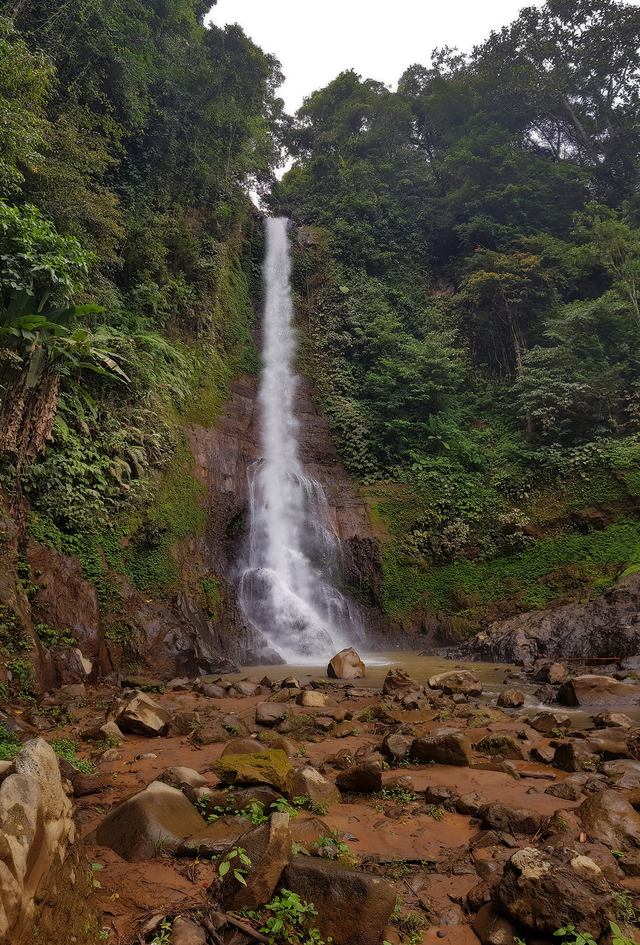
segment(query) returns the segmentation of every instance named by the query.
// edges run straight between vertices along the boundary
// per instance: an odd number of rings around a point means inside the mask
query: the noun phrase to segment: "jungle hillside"
[[[626,570],[640,568],[640,8],[613,0],[549,0],[480,42],[468,56],[448,48],[425,52],[425,64],[408,64],[396,90],[347,70],[309,97],[295,116],[286,115],[279,97],[280,63],[234,27],[204,26],[210,3],[199,0],[8,0],[0,4],[0,484],[21,535],[77,556],[108,610],[112,575],[123,574],[143,593],[170,599],[180,582],[174,544],[203,530],[202,487],[194,477],[184,430],[189,423],[213,424],[224,403],[229,378],[261,370],[251,331],[259,322],[263,236],[261,214],[249,197],[258,194],[267,212],[291,218],[300,371],[312,380],[342,460],[367,501],[380,536],[381,585],[353,589],[401,625],[438,619],[454,640],[509,614],[595,597]],[[294,164],[279,181],[275,173],[289,154]]]

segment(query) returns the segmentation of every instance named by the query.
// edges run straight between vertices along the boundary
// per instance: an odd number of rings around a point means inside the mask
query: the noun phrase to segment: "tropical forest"
[[[640,940],[640,234],[640,6],[620,0],[545,0],[481,37],[469,52],[426,45],[422,63],[409,63],[394,87],[348,68],[287,114],[277,50],[262,50],[238,25],[214,26],[215,0],[0,0],[0,945],[90,943],[176,945],[402,945],[447,938],[458,945],[530,945],[561,940],[573,945],[626,945]]]

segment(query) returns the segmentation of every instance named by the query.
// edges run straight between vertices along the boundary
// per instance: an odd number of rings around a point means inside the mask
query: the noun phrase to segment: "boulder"
[[[565,847],[553,847],[540,850],[533,847],[527,847],[514,853],[504,867],[503,875],[495,890],[495,900],[497,905],[528,928],[552,935],[558,928],[573,925],[578,931],[588,933],[597,939],[603,931],[609,930],[609,921],[615,918],[616,898],[600,869],[593,860]]]
[[[325,707],[331,705],[331,700],[326,694],[313,690],[304,690],[299,693],[295,700],[297,705],[305,707]]]
[[[302,847],[309,853],[313,855],[321,855],[324,844],[321,841],[332,836],[332,828],[323,820],[317,816],[306,817],[299,816],[291,821],[290,827],[291,831],[292,841]]]
[[[174,766],[167,769],[155,778],[156,780],[161,781],[177,788],[184,784],[188,785],[194,788],[205,787],[208,783],[208,779],[193,769],[182,766]]]
[[[380,751],[391,761],[396,763],[404,761],[411,746],[411,740],[405,736],[400,734],[388,734],[384,737]]]
[[[586,766],[594,766],[599,760],[597,755],[591,749],[588,741],[581,739],[573,739],[573,740],[561,742],[556,748],[553,762],[553,766],[561,770],[571,772],[575,772],[584,770]]]
[[[640,815],[623,795],[615,791],[606,790],[590,796],[574,811],[584,826],[585,831],[591,839],[603,843],[611,849],[627,851],[640,847]]]
[[[620,682],[610,677],[593,675],[581,675],[567,680],[560,688],[558,695],[558,700],[560,704],[572,706],[595,705],[610,705],[617,706],[638,704],[640,700],[640,690],[635,683],[631,684]]]
[[[314,903],[318,913],[315,923],[322,939],[326,941],[331,937],[334,945],[378,945],[396,903],[396,891],[384,880],[370,874],[344,869],[337,862],[296,856],[285,870],[282,879],[282,886],[299,895],[302,900]]]
[[[262,725],[268,727],[274,727],[280,723],[288,714],[288,707],[284,704],[279,704],[271,702],[260,703],[256,707],[255,718],[256,724]]]
[[[202,725],[198,713],[194,711],[181,711],[174,714],[171,719],[167,728],[166,737],[170,738],[189,735]]]
[[[349,647],[342,650],[331,659],[327,668],[327,676],[331,678],[344,679],[363,678],[365,675],[365,666],[354,648]]]
[[[255,829],[252,824],[245,816],[227,815],[216,819],[209,825],[185,838],[175,849],[177,856],[214,858],[225,852],[234,844],[239,843],[243,837]]]
[[[224,749],[221,758],[230,755],[240,755],[261,753],[265,751],[265,745],[256,740],[247,737],[234,739],[227,744]],[[279,746],[273,745],[274,748]]]
[[[192,740],[193,744],[199,747],[204,747],[211,744],[216,744],[227,741],[229,736],[227,730],[217,721],[209,720],[204,723],[193,730]]]
[[[307,766],[294,770],[290,778],[287,792],[289,797],[293,798],[305,796],[309,796],[308,806],[340,803],[341,798],[340,791],[334,783],[326,778],[314,768]]]
[[[383,695],[392,695],[401,694],[402,696],[420,689],[420,685],[417,680],[411,678],[404,670],[398,669],[394,670],[389,670],[383,684]]]
[[[633,720],[628,716],[622,713],[613,713],[609,711],[605,711],[598,714],[593,720],[596,728],[618,728],[626,730],[632,728],[634,724]]]
[[[196,691],[208,698],[213,699],[221,699],[226,697],[226,691],[222,688],[212,683],[201,683],[196,687]]]
[[[535,835],[542,825],[542,815],[537,812],[528,809],[514,808],[498,803],[492,803],[480,809],[479,814],[487,826],[495,831],[512,834]]]
[[[472,817],[477,817],[483,807],[488,806],[488,799],[482,792],[471,792],[457,797],[455,801],[455,807],[457,812],[464,815]]]
[[[279,791],[284,792],[287,788],[293,769],[285,753],[280,750],[267,750],[260,753],[240,755],[228,755],[221,758],[210,766],[222,783],[240,785],[267,784]]]
[[[184,839],[205,829],[206,822],[180,791],[159,781],[155,781],[139,793],[122,801],[113,808],[98,827],[95,833],[96,841],[99,845],[108,847],[130,863],[151,859],[159,849],[177,849]]]
[[[72,780],[73,793],[74,797],[86,797],[91,795],[100,793],[103,789],[103,785],[99,777],[88,774],[78,773]]]
[[[161,706],[157,705],[151,697],[144,693],[135,690],[123,699],[116,699],[108,714],[107,721],[115,721],[121,730],[152,737],[165,734],[171,719],[171,714]]]
[[[533,677],[535,681],[546,683],[553,685],[558,683],[566,679],[567,673],[565,668],[562,664],[546,660],[538,660],[534,666],[533,673]]]
[[[576,801],[582,796],[582,792],[580,786],[565,781],[550,785],[550,786],[545,789],[544,793],[563,800]]]
[[[460,732],[451,730],[442,734],[414,739],[411,746],[411,754],[421,764],[435,763],[456,766],[469,766],[472,760],[471,745],[468,738]]]
[[[241,846],[250,861],[246,866],[245,883],[241,883],[234,875],[234,869],[242,867],[238,857],[231,860],[231,868],[223,879],[221,899],[224,910],[228,912],[244,908],[254,910],[271,900],[279,882],[282,872],[292,859],[292,842],[289,815],[277,812],[271,815],[270,820],[242,838]]]
[[[124,735],[116,723],[112,721],[108,721],[98,725],[94,725],[89,727],[82,731],[81,736],[82,739],[92,741],[105,741],[114,745],[119,745],[123,743],[124,739]]]
[[[518,740],[508,733],[499,732],[497,733],[491,733],[483,737],[480,742],[476,745],[476,749],[479,753],[494,755],[500,755],[504,758],[512,760],[525,760],[526,754]]]
[[[520,691],[515,689],[507,689],[500,693],[497,701],[498,707],[511,708],[516,708],[522,706],[525,700],[524,694]]]
[[[516,929],[513,922],[496,909],[490,901],[482,906],[473,920],[471,927],[483,945],[513,945]]]
[[[475,696],[481,694],[483,690],[483,686],[476,674],[469,670],[453,670],[433,676],[428,681],[429,687],[434,690],[442,690],[447,695],[458,693]]]
[[[339,773],[336,779],[336,785],[342,792],[373,793],[379,792],[382,788],[382,764],[379,760],[371,758],[357,763]]]
[[[204,929],[192,920],[187,918],[178,916],[172,922],[171,930],[170,945],[206,945],[207,941],[207,937]]]
[[[534,717],[530,724],[533,729],[542,734],[549,734],[555,730],[567,730],[571,725],[571,717],[565,714],[554,712],[539,712]]]

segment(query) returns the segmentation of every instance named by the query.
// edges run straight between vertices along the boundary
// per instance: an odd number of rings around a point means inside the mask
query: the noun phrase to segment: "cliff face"
[[[249,500],[247,470],[260,456],[260,411],[257,399],[258,379],[252,376],[242,376],[230,384],[230,393],[219,421],[214,427],[192,426],[188,430],[189,442],[195,461],[195,474],[207,490],[207,523],[206,540],[207,556],[210,567],[224,578],[227,607],[233,616],[232,624],[222,628],[226,648],[237,655],[238,633],[250,649],[258,643],[244,627],[237,611],[232,583],[246,528]],[[300,457],[305,473],[322,484],[328,502],[331,525],[342,543],[345,586],[368,607],[368,624],[375,628],[381,621],[380,611],[374,606],[380,571],[379,549],[367,507],[339,458],[330,436],[327,420],[313,403],[313,386],[301,379],[296,400],[296,413],[300,426],[299,435]]]

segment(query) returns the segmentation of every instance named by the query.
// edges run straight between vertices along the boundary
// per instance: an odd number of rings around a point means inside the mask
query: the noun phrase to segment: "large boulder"
[[[580,932],[588,933],[597,939],[603,931],[609,930],[609,921],[615,918],[616,898],[600,869],[593,860],[565,847],[539,849],[527,847],[514,853],[504,868],[503,875],[495,891],[495,902],[513,918],[533,930],[552,934],[560,927],[572,925]]]
[[[481,694],[483,690],[483,685],[474,672],[467,670],[454,670],[432,676],[428,682],[430,688],[434,690],[443,690],[447,695],[456,694],[462,694],[475,696]]]
[[[7,770],[0,786],[0,943],[23,942],[31,938],[36,909],[34,900],[45,884],[47,873],[54,864],[59,868],[64,863],[68,845],[75,841],[75,827],[71,818],[71,803],[64,791],[57,757],[50,746],[39,737],[26,743]]]
[[[285,752],[280,750],[269,750],[252,754],[240,755],[227,755],[212,764],[212,769],[221,782],[228,784],[243,785],[266,784],[281,792],[286,790],[294,769],[290,763]]]
[[[121,730],[152,737],[165,734],[172,715],[148,695],[142,692],[135,690],[120,699],[116,699],[108,713],[107,721],[114,721]]]
[[[623,683],[607,676],[587,675],[581,675],[567,680],[560,688],[558,695],[558,700],[560,704],[571,706],[597,705],[610,705],[615,706],[636,704],[640,702],[640,690],[636,684]]]
[[[99,845],[109,847],[122,858],[130,862],[135,862],[151,859],[159,849],[177,849],[185,838],[203,831],[206,827],[206,822],[187,799],[182,792],[160,781],[154,781],[139,793],[122,801],[111,810],[95,831],[95,839]]]
[[[583,824],[587,835],[593,840],[603,843],[611,849],[627,851],[640,847],[640,816],[625,797],[616,791],[603,791],[592,795],[579,806],[575,812]]]
[[[384,880],[375,876],[342,868],[336,862],[303,857],[295,857],[282,876],[282,886],[299,895],[302,900],[313,902],[318,914],[315,923],[322,939],[326,941],[331,937],[334,945],[378,945],[396,903],[396,891]]]
[[[365,666],[354,648],[349,647],[342,650],[331,659],[327,668],[327,676],[331,678],[345,679],[362,678],[365,676]]]
[[[278,884],[283,871],[292,858],[292,842],[289,815],[277,812],[272,815],[268,821],[242,838],[237,848],[241,849],[250,862],[243,866],[238,856],[229,859],[231,867],[222,880],[222,905],[226,912],[243,908],[254,910],[271,900]],[[234,869],[245,868],[244,882],[239,881],[234,874]]]
[[[529,724],[535,730],[541,734],[551,734],[554,730],[563,731],[571,727],[571,720],[570,716],[563,713],[543,711],[536,714]]]
[[[471,745],[468,738],[460,732],[451,730],[440,734],[414,739],[411,746],[411,754],[421,764],[432,763],[456,766],[469,766],[472,760]]]

